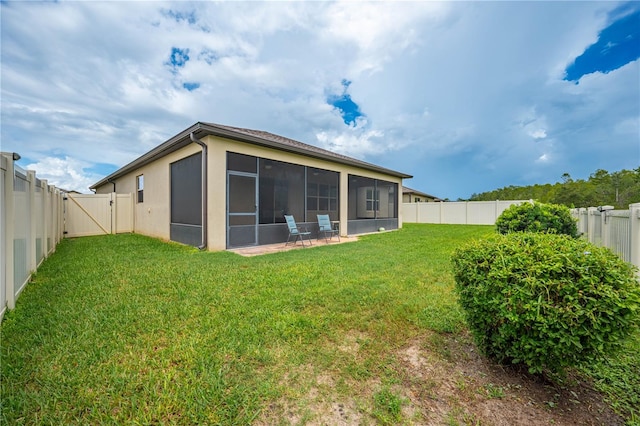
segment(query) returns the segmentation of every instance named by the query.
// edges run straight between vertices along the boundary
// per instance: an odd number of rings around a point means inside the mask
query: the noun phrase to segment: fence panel
[[[112,234],[111,201],[111,194],[68,194],[66,200],[66,237],[77,237],[95,235]]]
[[[588,232],[588,209],[584,208],[577,209],[571,210],[573,216],[577,221],[577,225],[579,235],[580,234],[586,235]]]
[[[610,249],[624,260],[640,268],[640,203],[630,204],[629,210],[611,210],[593,207],[576,209],[571,210],[572,215],[578,222],[578,231],[590,242],[596,245],[608,247]]]
[[[606,245],[623,259],[629,263],[631,260],[631,245],[630,222],[630,210],[625,211],[613,211],[608,213],[604,221],[610,221],[606,224],[609,228],[608,233],[608,240]]]
[[[501,201],[495,201],[457,202],[440,202],[406,203],[402,203],[403,222],[412,223],[466,224],[489,225],[494,225],[496,220],[503,211],[514,204],[519,204],[530,201],[523,200]]]
[[[418,212],[417,217],[417,223],[441,223],[441,203],[414,203]]]
[[[477,224],[481,225],[488,224],[495,224],[496,216],[496,201],[488,201],[484,202],[480,201],[481,202],[473,202],[473,204],[467,203],[466,220],[466,224]]]
[[[8,308],[13,310],[17,299],[28,283],[32,274],[48,254],[55,249],[55,245],[62,237],[61,228],[58,224],[62,221],[61,210],[55,208],[60,205],[61,191],[36,178],[34,171],[26,171],[14,165],[14,153],[0,153],[1,166],[0,183],[0,320]],[[48,242],[49,249],[45,249],[45,238]]]
[[[30,276],[30,265],[31,261],[28,243],[30,239],[30,219],[32,207],[29,202],[29,196],[31,188],[31,183],[27,178],[27,172],[16,166],[14,174],[14,237],[13,242],[14,296],[17,300],[17,297],[24,287]]]
[[[466,224],[467,216],[467,212],[466,203],[462,202],[448,202],[446,203],[441,203],[441,223],[446,224]]]
[[[109,193],[107,194],[68,194],[65,200],[65,233],[68,238],[86,236],[133,232],[134,228],[133,199],[132,194],[123,194]]]
[[[44,192],[42,180],[36,179],[35,186],[35,212],[36,216],[35,223],[35,249],[36,265],[39,265],[44,260],[46,247],[45,246],[45,237],[44,233],[45,225],[45,217]]]
[[[134,209],[133,194],[116,194],[116,207],[114,217],[116,221],[116,225],[114,227],[117,233],[129,233],[134,231]]]
[[[1,205],[0,210],[0,320],[3,316],[7,305],[6,291],[7,291],[5,270],[7,272],[6,261],[7,257],[5,253],[6,229],[5,210],[7,206],[5,200],[5,179],[10,179],[6,177],[7,173],[7,157],[0,155],[0,201]]]

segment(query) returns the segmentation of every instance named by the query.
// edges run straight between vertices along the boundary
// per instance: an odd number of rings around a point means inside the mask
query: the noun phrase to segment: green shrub
[[[538,203],[539,202],[529,203],[528,202],[518,205],[513,205],[508,208],[497,218],[496,223],[497,231],[502,234],[506,234],[512,232],[542,232],[568,235],[574,237],[578,236],[576,221],[572,217],[568,208],[561,205]]]
[[[457,292],[469,326],[480,349],[500,362],[526,365],[531,373],[546,371],[561,373],[563,369],[611,352],[636,328],[640,320],[640,286],[635,275],[635,268],[620,259],[608,249],[595,246],[583,240],[562,235],[527,233],[513,233],[505,235],[496,235],[485,240],[472,242],[455,250],[452,260]]]

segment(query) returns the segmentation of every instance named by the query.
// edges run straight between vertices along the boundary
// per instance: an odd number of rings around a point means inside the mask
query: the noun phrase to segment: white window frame
[[[144,174],[143,174],[136,176],[136,199],[137,203],[143,203],[144,199]]]

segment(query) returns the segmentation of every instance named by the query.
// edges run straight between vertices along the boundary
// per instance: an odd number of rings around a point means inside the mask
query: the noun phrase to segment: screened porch
[[[317,237],[317,214],[327,214],[335,223],[340,221],[341,205],[348,210],[347,223],[341,223],[343,234],[358,234],[376,231],[380,228],[398,229],[398,184],[350,174],[348,174],[348,194],[340,194],[340,176],[339,172],[257,157],[238,153],[227,152],[227,248],[231,248],[279,243],[287,240],[288,232],[283,215],[293,215],[297,223],[312,232],[312,238]],[[347,195],[347,203],[341,203],[341,197]]]

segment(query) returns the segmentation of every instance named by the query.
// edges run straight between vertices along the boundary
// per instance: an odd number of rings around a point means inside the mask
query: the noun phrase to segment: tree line
[[[566,172],[561,177],[561,181],[554,184],[538,184],[526,186],[510,186],[478,194],[473,194],[468,201],[519,200],[533,199],[545,203],[561,204],[571,208],[607,205],[611,205],[619,209],[627,209],[629,204],[640,202],[640,167],[633,170],[622,170],[615,172],[609,172],[600,168],[591,174],[587,180],[579,179],[575,180]]]

